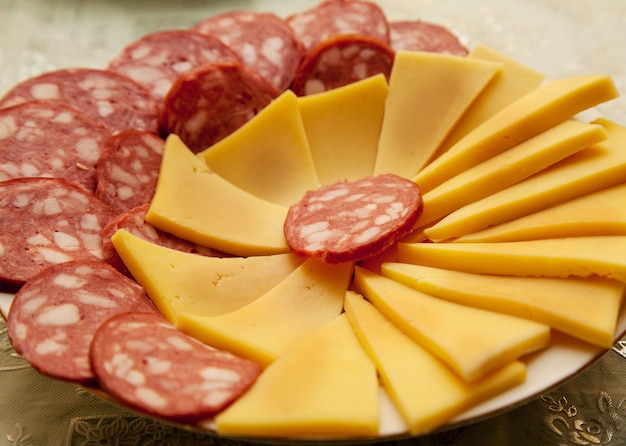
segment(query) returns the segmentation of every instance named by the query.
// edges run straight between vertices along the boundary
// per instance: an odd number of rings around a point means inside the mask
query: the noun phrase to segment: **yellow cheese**
[[[427,225],[466,205],[506,188],[587,147],[606,139],[606,132],[602,126],[571,120],[566,120],[532,138],[461,173],[450,179],[423,195],[424,211],[420,218],[420,225]]]
[[[307,260],[276,286],[249,304],[237,310],[220,316],[210,317],[187,313],[179,315],[177,326],[183,331],[208,344],[234,353],[258,362],[266,366],[293,347],[298,341],[341,313],[344,295],[349,282],[353,266],[348,263],[332,265],[316,260]]]
[[[408,178],[413,177],[428,161],[459,118],[480,92],[501,69],[501,65],[497,63],[436,53],[400,51],[396,54],[390,78],[388,93],[375,167],[375,174],[393,173]]]
[[[319,184],[303,125],[299,112],[297,96],[288,89],[243,126],[222,140],[197,155],[204,160],[211,170],[236,186],[264,200],[287,206],[297,202],[307,190],[317,189]]]
[[[555,329],[580,339],[609,349],[614,341],[615,331],[625,285],[620,281],[602,278],[554,278],[520,277],[486,275],[447,270],[403,263],[384,263],[382,267],[382,274],[406,285],[437,297],[461,304],[529,319],[548,325]]]
[[[384,111],[384,105],[387,95],[388,87],[385,77],[381,74],[345,86],[321,93],[298,98],[298,103],[310,148],[319,180],[324,186],[343,180],[353,181],[373,174],[376,155]]]
[[[466,381],[474,381],[490,373],[525,354],[545,348],[550,343],[550,326],[520,318],[461,305],[436,298],[390,279],[357,266],[354,281],[357,290],[362,294],[382,313],[407,335],[441,359]]]
[[[288,208],[262,200],[238,188],[211,171],[201,159],[192,153],[176,135],[170,135],[166,141],[160,173],[156,191],[145,220],[158,228],[184,239],[229,253],[243,256],[276,254],[289,251],[283,233],[283,226]]]
[[[361,343],[377,366],[384,387],[402,416],[412,435],[424,434],[442,426],[461,412],[488,398],[523,382],[526,377],[526,366],[517,360],[469,384],[458,377],[447,365],[408,337],[387,319],[372,305],[356,293],[347,293],[345,306],[347,315]]]
[[[626,281],[626,236],[589,236],[512,242],[488,243],[410,243],[398,245],[398,261],[434,267],[468,272],[503,275],[528,276],[563,277],[573,276],[586,277],[598,275]]]
[[[585,110],[598,104],[618,97],[619,93],[610,77],[601,75],[582,75],[553,80],[534,90],[507,106],[481,124],[421,171],[413,178],[419,185],[423,192],[427,192],[450,178],[487,159],[512,147]]]
[[[581,196],[546,209],[473,233],[460,237],[454,241],[458,242],[495,242],[529,240],[564,237],[572,237],[594,235],[626,235],[626,182],[596,192]]]
[[[626,128],[603,119],[595,121],[604,126],[609,137],[604,141],[575,154],[532,177],[459,209],[424,231],[425,235],[434,240],[444,240],[474,232],[542,210],[567,200],[603,189],[623,182],[626,174]]]
[[[112,239],[113,245],[136,281],[142,286],[164,316],[175,324],[179,314],[186,312],[201,316],[215,316],[227,313],[243,307],[274,287],[300,265],[300,261],[291,253],[266,256],[216,258],[186,253],[157,245],[136,236],[123,229],[116,232]]]
[[[360,346],[344,313],[305,339],[292,350],[269,366],[246,393],[216,417],[217,432],[222,435],[318,439],[348,437],[370,437],[378,435],[379,411],[379,386],[374,365]]]

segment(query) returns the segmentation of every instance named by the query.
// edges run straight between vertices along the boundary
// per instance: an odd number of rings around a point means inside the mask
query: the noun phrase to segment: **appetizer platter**
[[[19,80],[0,95],[0,279],[4,288],[1,304],[12,346],[41,374],[83,385],[102,397],[146,415],[221,436],[280,440],[375,439],[421,435],[488,416],[518,405],[587,367],[626,332],[626,315],[622,309],[626,267],[622,254],[626,246],[626,127],[602,111],[621,95],[611,74],[594,72],[552,77],[483,43],[468,43],[448,25],[425,19],[391,19],[383,4],[364,0],[323,0],[282,15],[266,9],[225,8],[185,26],[173,26],[135,36],[101,67],[72,66],[48,70]]]

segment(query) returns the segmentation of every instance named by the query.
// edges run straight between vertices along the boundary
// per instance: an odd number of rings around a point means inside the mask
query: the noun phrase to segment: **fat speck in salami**
[[[468,54],[468,50],[454,33],[441,25],[417,20],[419,21],[396,21],[390,22],[390,45],[396,51],[406,50],[407,51],[421,51],[432,52],[464,56]]]
[[[423,203],[419,189],[415,183],[392,174],[384,174],[378,176],[365,178],[351,182],[340,182],[307,192],[302,200],[290,207],[284,225],[284,231],[287,243],[297,255],[307,258],[317,258],[329,263],[336,263],[362,260],[380,253],[413,229],[422,211]]]
[[[104,321],[117,314],[133,311],[159,313],[139,285],[103,262],[70,262],[48,268],[27,282],[15,296],[7,321],[9,338],[16,350],[34,367],[46,375],[74,382],[86,382],[94,379],[89,357],[89,347],[95,331]]]
[[[182,421],[190,421],[207,418],[216,414],[248,389],[260,373],[261,367],[257,364],[204,344],[178,330],[161,316],[153,314],[130,313],[113,317],[103,324],[96,332],[91,347],[91,361],[100,385],[109,393],[122,402],[136,409],[165,418]]]

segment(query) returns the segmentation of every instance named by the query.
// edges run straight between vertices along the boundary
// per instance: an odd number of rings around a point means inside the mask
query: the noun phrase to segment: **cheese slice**
[[[446,269],[477,273],[520,276],[567,277],[571,276],[586,277],[598,275],[626,281],[626,236],[589,236],[526,241],[489,243],[402,243],[398,245],[398,261]]]
[[[463,206],[483,198],[514,184],[587,147],[606,139],[606,132],[602,126],[573,120],[567,120],[528,140],[455,176],[423,195],[424,211],[420,218],[420,225],[426,225],[443,217]]]
[[[271,364],[244,395],[215,417],[217,434],[226,435],[309,439],[370,437],[378,435],[379,413],[379,387],[375,367],[361,347],[352,330],[346,316],[342,314],[295,346],[291,351]]]
[[[300,340],[337,316],[342,310],[344,294],[348,286],[353,266],[348,263],[330,265],[314,259],[306,261],[276,286],[249,304],[237,310],[220,316],[210,317],[187,313],[180,313],[176,327],[198,339],[217,348],[224,349],[267,366],[277,358],[288,351]]]
[[[572,336],[605,348],[610,348],[614,341],[615,331],[625,285],[619,281],[597,277],[589,278],[548,278],[500,276],[476,274],[403,263],[389,263],[382,264],[382,275],[431,295],[457,303],[529,319],[548,325],[555,329]]]
[[[594,122],[601,124],[607,131],[608,138],[604,141],[581,151],[537,174],[532,177],[465,206],[450,214],[431,227],[424,230],[425,235],[434,240],[444,240],[474,232],[548,208],[562,202],[618,184],[623,182],[626,174],[626,128],[605,119],[601,119]]]
[[[155,227],[184,239],[228,253],[244,256],[283,253],[289,251],[283,232],[283,226],[288,208],[261,199],[238,188],[210,170],[202,160],[191,152],[176,135],[170,135],[166,140],[158,183],[152,202],[145,219]]]
[[[347,316],[361,343],[377,366],[384,387],[402,416],[412,435],[424,434],[442,426],[463,411],[488,398],[523,382],[526,377],[526,367],[522,362],[514,361],[476,381],[468,383],[461,379],[446,365],[439,359],[408,337],[387,319],[371,304],[356,293],[349,292],[346,297],[345,307]]]
[[[323,186],[344,180],[352,181],[373,175],[375,161],[387,94],[388,86],[384,75],[380,74],[325,92],[298,98],[298,104],[319,181]]]
[[[357,291],[363,295],[382,313],[413,340],[419,343],[443,361],[464,380],[470,382],[481,378],[525,354],[548,347],[550,340],[550,326],[520,318],[461,305],[436,298],[390,279],[361,268],[356,267],[354,283]]]
[[[136,281],[141,285],[163,315],[175,324],[179,314],[186,312],[199,316],[216,316],[236,310],[248,304],[274,287],[298,267],[301,261],[290,253],[263,256],[218,258],[186,253],[154,244],[121,229],[112,238],[113,245]]]
[[[396,53],[390,77],[389,87],[374,174],[392,173],[408,178],[413,177],[428,161],[454,125],[476,97],[501,69],[501,64],[497,63],[437,53],[401,51]]]
[[[603,75],[581,75],[553,80],[532,91],[504,108],[470,132],[447,151],[422,170],[413,178],[424,193],[429,191],[450,178],[481,162],[507,150],[514,146],[583,111],[598,104],[618,97],[619,93],[611,78]]]
[[[236,186],[264,200],[287,206],[297,202],[307,190],[318,189],[319,183],[298,106],[298,99],[292,91],[288,90],[283,93],[243,126],[228,136],[197,155],[204,160],[211,170]]]

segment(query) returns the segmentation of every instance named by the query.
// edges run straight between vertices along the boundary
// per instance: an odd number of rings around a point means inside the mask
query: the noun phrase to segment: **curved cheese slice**
[[[488,243],[402,243],[398,245],[398,261],[446,269],[477,273],[504,275],[550,277],[564,277],[573,276],[586,277],[598,275],[626,281],[626,236],[589,236],[512,242]]]
[[[236,186],[264,200],[282,205],[289,206],[299,200],[307,190],[319,188],[319,183],[298,107],[298,101],[294,93],[288,90],[283,93],[243,126],[222,140],[198,154],[213,171]]]
[[[222,435],[319,439],[327,437],[370,437],[378,434],[379,412],[379,387],[375,367],[359,344],[344,313],[305,339],[292,350],[269,366],[245,394],[215,417],[217,432]]]
[[[547,347],[550,341],[550,326],[520,318],[461,305],[433,297],[395,281],[361,268],[357,266],[354,281],[357,290],[363,295],[382,313],[407,335],[441,359],[466,381],[470,382],[481,378],[525,354]]]
[[[142,286],[164,316],[175,324],[179,314],[186,312],[199,316],[216,316],[236,310],[246,305],[274,287],[298,267],[301,262],[291,253],[263,256],[222,258],[201,256],[163,247],[142,239],[122,229],[111,238],[118,253],[137,282]]]
[[[214,317],[200,316],[185,312],[178,317],[177,328],[214,347],[230,351],[238,355],[260,363],[266,366],[293,347],[298,341],[341,313],[344,295],[349,283],[353,265],[347,263],[332,265],[316,260],[307,260],[276,286],[246,306],[230,313]]]
[[[407,336],[382,315],[376,308],[356,293],[348,293],[346,297],[346,314],[361,343],[377,366],[383,385],[401,414],[412,435],[420,435],[442,426],[459,413],[488,398],[523,382],[526,377],[526,366],[518,361],[514,361],[476,381],[468,383],[461,379],[446,365],[440,360]]]
[[[422,52],[398,51],[395,57],[389,83],[389,87],[374,174],[392,173],[408,178],[413,177],[428,161],[454,125],[476,97],[502,68],[498,63],[436,53]]]
[[[431,190],[443,182],[475,165],[500,153],[595,105],[619,97],[619,92],[610,77],[601,75],[583,75],[553,80],[522,97],[501,110],[465,136],[447,151],[417,174],[413,179],[417,182],[424,193]]]
[[[548,278],[500,276],[475,274],[403,263],[384,263],[382,267],[382,274],[406,285],[437,297],[461,304],[529,319],[545,324],[572,336],[605,348],[610,348],[614,342],[615,330],[625,286],[622,282],[601,278]]]
[[[192,153],[176,135],[170,135],[166,141],[157,188],[150,207],[145,217],[147,222],[160,229],[184,239],[229,253],[244,256],[284,253],[289,251],[283,232],[283,226],[288,208],[262,200],[236,187],[218,175],[212,172],[201,159]]]
[[[298,103],[318,178],[322,186],[344,180],[352,181],[373,175],[375,161],[388,88],[385,77],[381,74],[335,89],[314,95],[299,97]]]

